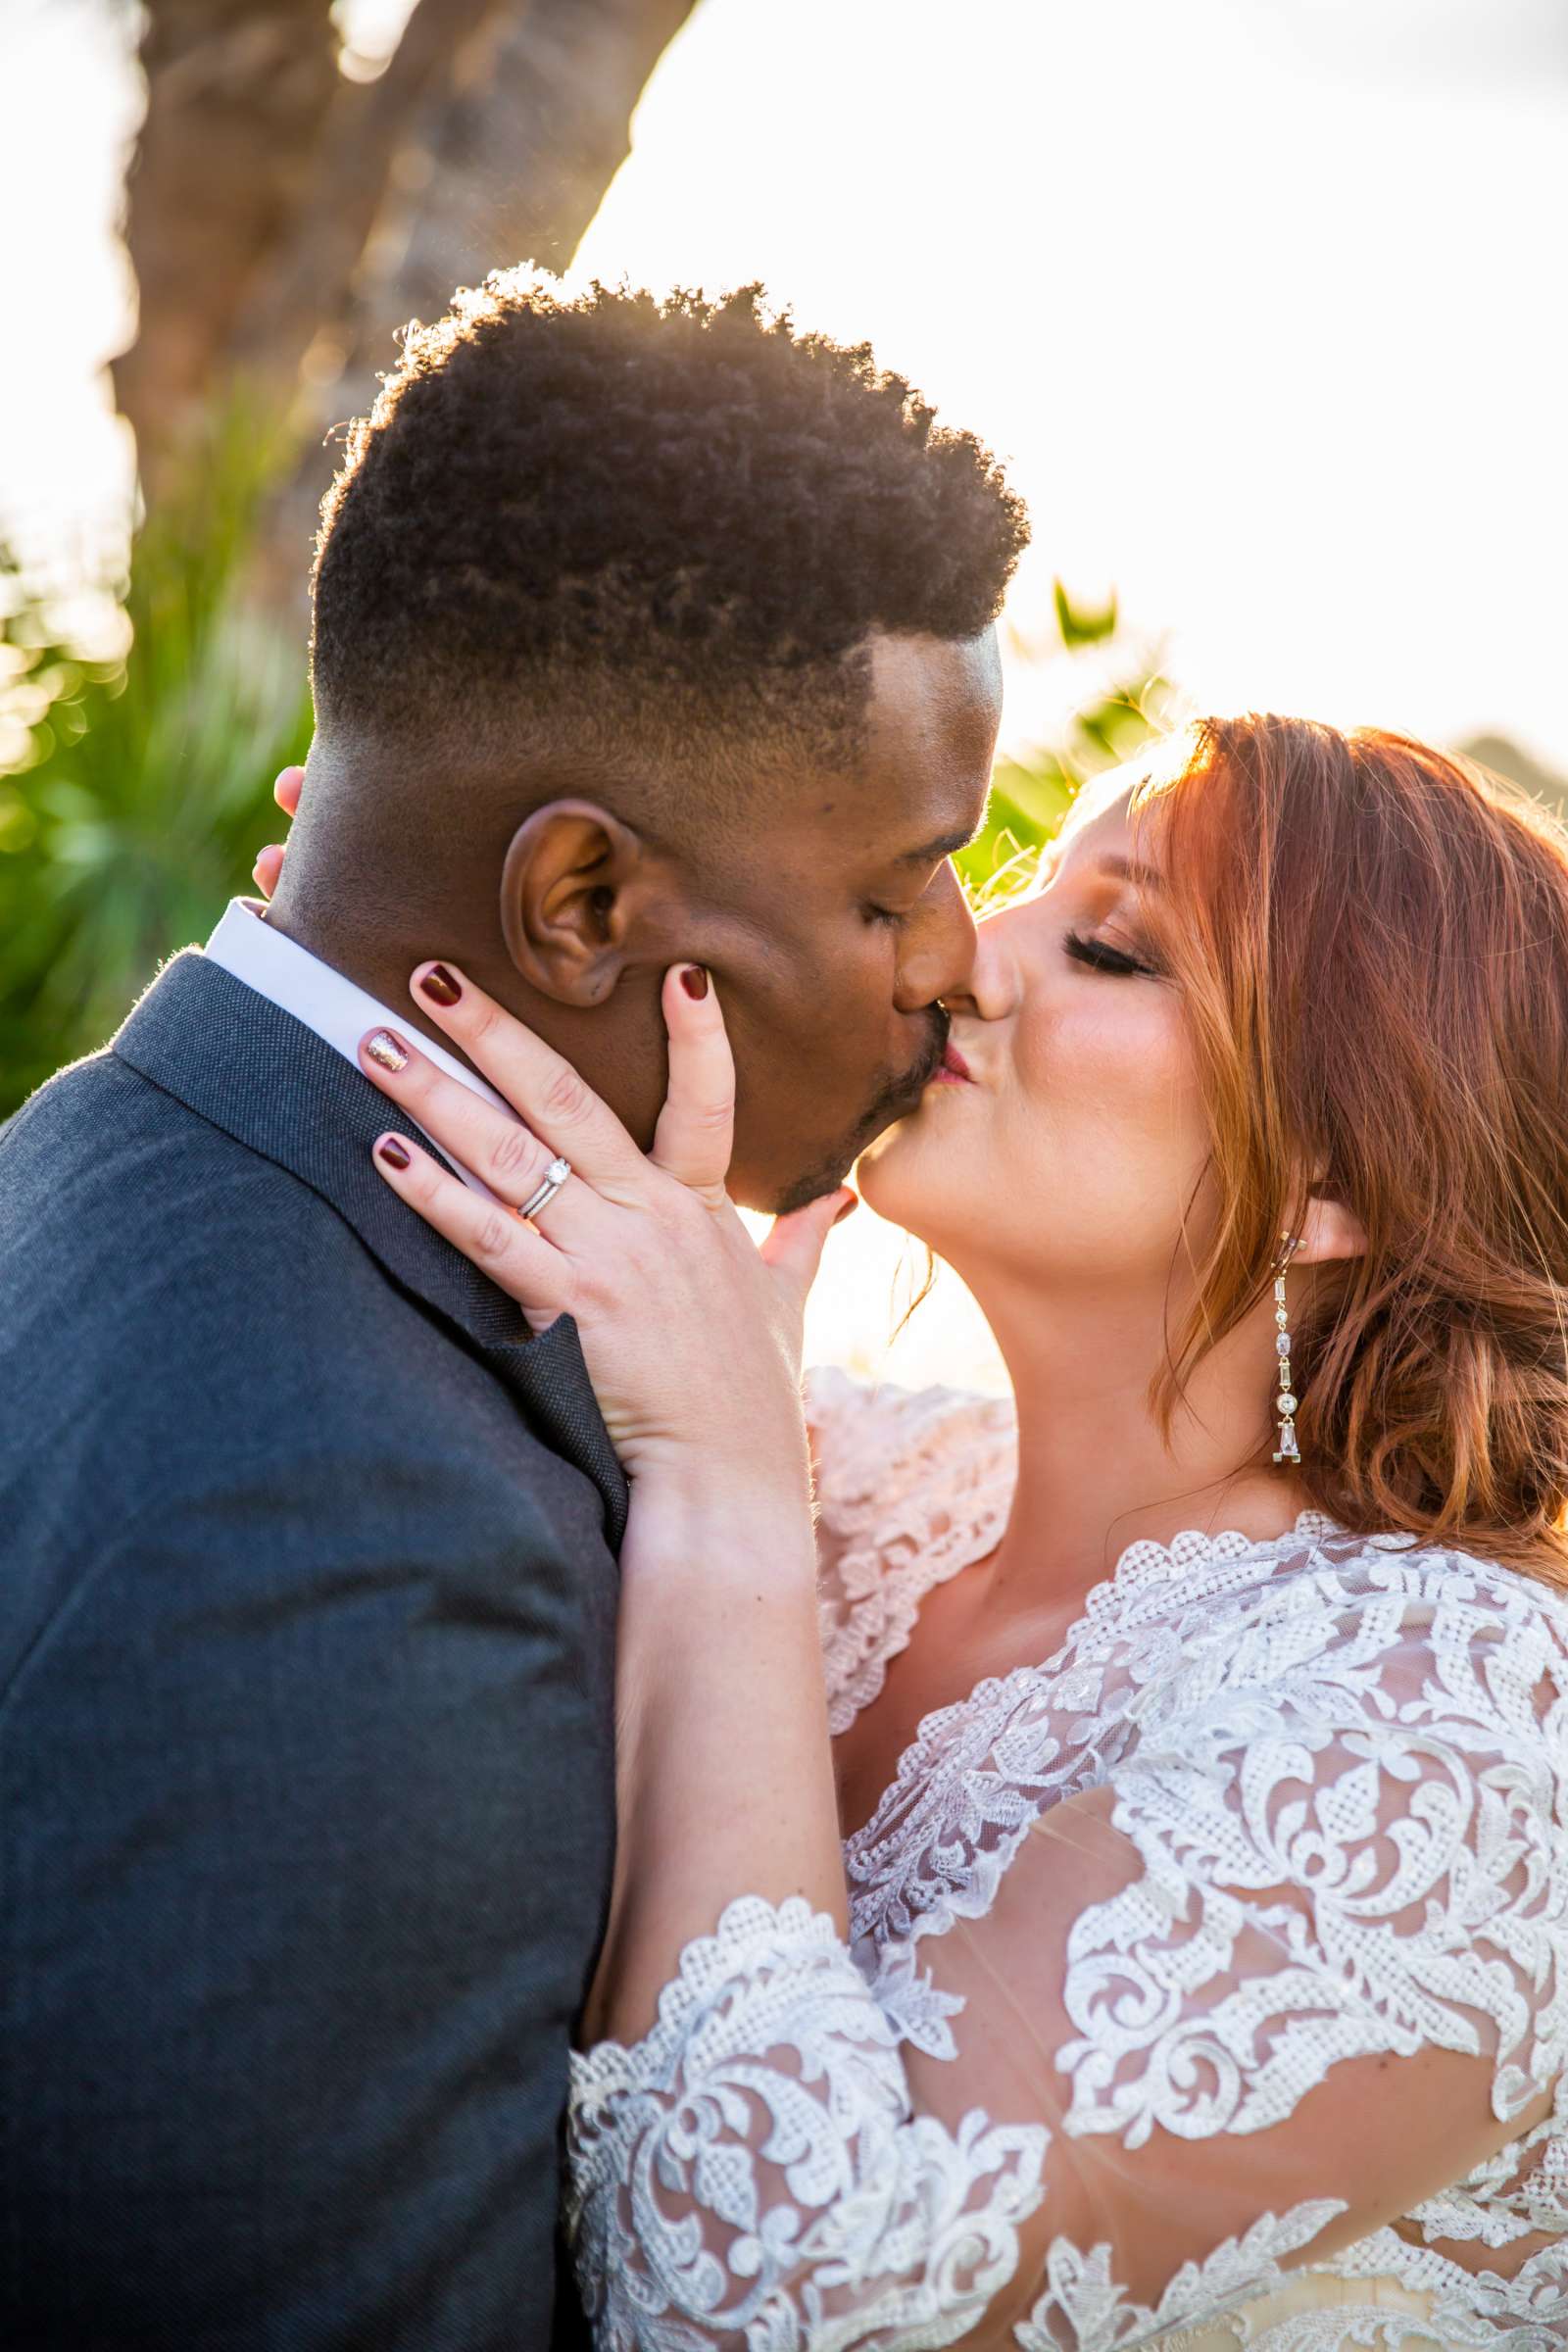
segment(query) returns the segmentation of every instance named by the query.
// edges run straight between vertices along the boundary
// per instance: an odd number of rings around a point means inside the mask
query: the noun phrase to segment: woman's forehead
[[[1081,788],[1062,826],[1059,837],[1064,846],[1092,828],[1098,846],[1127,831],[1129,799],[1146,771],[1128,764],[1089,780]]]

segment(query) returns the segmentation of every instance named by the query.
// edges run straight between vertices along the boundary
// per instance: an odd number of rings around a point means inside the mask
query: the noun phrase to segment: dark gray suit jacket
[[[167,968],[109,1049],[56,1077],[0,1133],[0,2345],[16,2347],[522,2352],[581,2337],[557,2245],[559,2139],[569,2034],[602,1936],[612,1856],[612,1652],[624,1488],[568,1321],[531,1341],[517,1309],[389,1193],[368,1157],[387,1110],[363,1075],[292,1017],[194,952]]]

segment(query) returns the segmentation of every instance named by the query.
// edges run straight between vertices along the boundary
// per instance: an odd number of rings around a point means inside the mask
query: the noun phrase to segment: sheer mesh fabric
[[[1270,2352],[1455,2348],[1542,2352],[1568,2342],[1568,1605],[1536,1582],[1462,1554],[1350,1533],[1311,1512],[1268,1544],[1226,1534],[1131,1546],[1052,1659],[1025,1662],[924,1720],[870,1822],[845,1844],[852,1938],[798,1900],[774,1907],[743,1889],[684,1954],[653,2029],[631,2049],[607,2042],[573,2059],[567,2220],[598,2344],[658,2352],[1018,2345],[1028,2352],[1118,2352],[1145,2343],[1203,2352],[1242,2340]],[[922,1592],[992,1547],[1006,1508],[1012,1443],[1006,1406],[952,1397],[868,1396],[838,1381],[817,1388],[824,1648],[836,1730],[876,1697],[888,1658],[911,1637]]]

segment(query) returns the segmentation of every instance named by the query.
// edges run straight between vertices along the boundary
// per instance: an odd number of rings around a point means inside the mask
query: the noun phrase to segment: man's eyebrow
[[[899,855],[894,861],[898,864],[911,866],[936,862],[956,854],[970,845],[978,835],[979,825],[960,827],[920,848]]]

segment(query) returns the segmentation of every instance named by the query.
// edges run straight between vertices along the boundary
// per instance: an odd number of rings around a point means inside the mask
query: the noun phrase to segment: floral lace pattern
[[[658,2023],[633,2051],[606,2042],[572,2064],[572,2158],[565,2214],[597,2347],[674,2352],[715,2343],[815,2348],[870,2340],[933,2346],[956,2340],[1017,2268],[1017,2223],[1039,2205],[1044,2128],[993,2126],[975,2109],[953,2133],[923,2118],[911,2125],[896,2038],[827,1918],[794,1897],[777,1907],[748,1896],[727,1906],[714,1936],[687,1945],[678,1977],[663,1992]],[[849,2289],[848,2328],[838,2322]]]
[[[980,1683],[963,1701],[924,1717],[874,1815],[846,1844],[852,1943],[805,1906],[741,1896],[685,1954],[654,2028],[632,2050],[607,2043],[572,2062],[568,2220],[599,2346],[616,2352],[915,2351],[966,2337],[1001,2288],[1028,2281],[1011,2339],[1026,2352],[1205,2352],[1236,2340],[1259,2352],[1544,2352],[1568,2342],[1568,1603],[1543,1586],[1467,1554],[1349,1531],[1305,1511],[1288,1534],[1261,1544],[1232,1533],[1131,1545],[1052,1658]],[[1194,2247],[1142,2302],[1116,2275],[1117,2249],[1044,2227],[1079,2150],[1228,2147],[1286,2124],[1341,2060],[1410,2055],[1426,2046],[1485,2060],[1497,2123],[1554,2090],[1556,2110],[1403,2217],[1317,2262],[1299,2257],[1345,2204],[1322,2179]],[[944,1394],[911,1398],[829,1380],[812,1392],[819,1468],[823,1650],[835,1732],[875,1698],[928,1591],[992,1548],[1004,1526],[1015,1457],[1009,1406]],[[952,1978],[1064,1805],[1098,1791],[1107,1800],[1125,1882],[1082,1902],[1067,1932],[1052,2062],[1062,2090],[1052,2108],[965,2098],[966,2039],[985,1979]],[[935,2114],[910,2086],[956,2084]]]
[[[994,1546],[1004,1527],[1016,1474],[1016,1433],[1010,1402],[934,1390],[917,1395],[863,1389],[836,1369],[811,1374],[807,1396],[816,1443],[819,1620],[828,1691],[830,1732],[836,1737],[880,1693],[890,1660],[906,1646],[923,1597]]]
[[[1087,2257],[1063,2238],[1053,2243],[1046,2261],[1047,2287],[1027,2321],[1014,2330],[1014,2340],[1023,2352],[1055,2352],[1064,2337],[1053,2323],[1065,2322],[1068,2341],[1095,2352],[1114,2352],[1160,2337],[1169,2349],[1173,2336],[1196,2312],[1211,2323],[1278,2281],[1280,2259],[1309,2242],[1344,2206],[1339,2200],[1304,2200],[1280,2220],[1265,2214],[1241,2237],[1231,2238],[1199,2263],[1186,2265],[1167,2284],[1157,2309],[1130,2304],[1110,2274],[1109,2248],[1098,2245]]]

